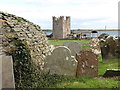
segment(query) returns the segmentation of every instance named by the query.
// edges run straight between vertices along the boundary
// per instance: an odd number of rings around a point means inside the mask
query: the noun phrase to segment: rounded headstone
[[[74,41],[68,41],[70,42],[65,42],[64,45],[68,47],[71,51],[72,56],[76,56],[76,52],[77,54],[81,49],[81,43]]]
[[[46,57],[45,62],[44,70],[45,72],[50,71],[51,74],[67,75],[71,76],[75,76],[76,74],[77,62],[75,58],[71,57],[71,53],[70,49],[64,46],[60,46],[56,47],[53,51],[51,55]]]

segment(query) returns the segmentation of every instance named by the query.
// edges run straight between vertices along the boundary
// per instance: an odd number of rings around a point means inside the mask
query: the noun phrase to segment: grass
[[[74,41],[79,42],[83,44],[86,43],[90,43],[90,40],[49,40],[49,43],[52,45],[64,45],[65,42]],[[91,46],[88,45],[82,45],[81,49],[87,49]]]
[[[96,78],[92,79],[84,78],[84,79],[82,82],[81,79],[78,79],[78,81],[74,81],[70,82],[69,80],[69,82],[65,82],[58,84],[51,88],[118,88],[118,80],[108,79],[98,79]]]
[[[98,64],[98,68],[99,74],[100,76],[104,74],[107,68],[108,69],[120,69],[120,65],[117,60],[115,61],[103,62],[99,62]]]
[[[63,45],[65,43],[63,42],[75,41],[82,43],[89,43],[91,41],[89,40],[49,40],[49,43],[52,45]]]

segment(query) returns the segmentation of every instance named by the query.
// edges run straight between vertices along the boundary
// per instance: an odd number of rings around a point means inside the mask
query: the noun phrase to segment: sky
[[[0,0],[0,11],[6,12],[12,14],[22,17],[40,26],[42,30],[43,29],[52,29],[52,16],[57,16],[55,17],[64,16],[70,16],[71,18],[71,29],[105,29],[106,26],[106,29],[117,29],[118,27],[118,4],[119,0]]]

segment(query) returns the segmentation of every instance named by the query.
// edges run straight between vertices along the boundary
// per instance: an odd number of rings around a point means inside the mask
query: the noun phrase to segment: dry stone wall
[[[18,17],[14,15],[6,13],[0,12],[0,19],[5,21],[3,22],[2,22],[0,31],[1,31],[3,36],[2,40],[3,44],[3,52],[9,52],[10,48],[15,46],[11,44],[13,43],[10,43],[9,38],[15,38],[13,39],[17,38],[26,42],[26,43],[30,49],[30,53],[33,61],[40,66],[43,66],[44,62],[43,61],[45,57],[51,53],[50,47],[49,46],[48,41],[46,36],[39,26],[32,23],[25,19],[21,17]],[[41,68],[42,70],[42,67]]]

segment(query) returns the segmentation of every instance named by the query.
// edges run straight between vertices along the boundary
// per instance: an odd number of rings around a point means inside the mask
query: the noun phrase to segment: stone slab
[[[120,76],[120,69],[107,69],[103,76],[104,77],[113,77]]]
[[[0,57],[0,61],[2,61],[2,72],[0,72],[0,75],[2,75],[2,80],[1,79],[0,81],[2,81],[2,89],[3,88],[15,88],[14,76],[13,69],[13,64],[12,57],[10,56],[1,55]]]

